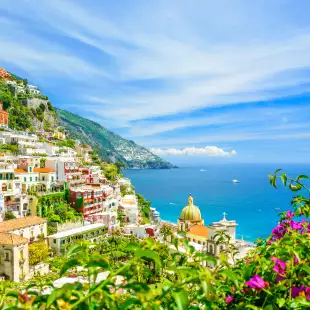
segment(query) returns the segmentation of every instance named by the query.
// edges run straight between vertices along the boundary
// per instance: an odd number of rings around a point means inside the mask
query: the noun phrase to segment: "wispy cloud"
[[[93,1],[91,6],[82,1],[64,0],[20,1],[2,0],[0,6],[2,15],[0,33],[1,46],[0,53],[1,62],[37,77],[39,84],[49,90],[48,81],[60,81],[62,88],[66,88],[63,99],[55,105],[73,110],[109,125],[132,139],[136,139],[150,146],[169,145],[169,141],[180,146],[188,146],[188,141],[207,144],[211,143],[273,139],[308,139],[305,115],[309,112],[306,108],[301,114],[287,112],[303,105],[296,100],[282,108],[281,99],[310,93],[310,24],[307,13],[310,8],[309,1],[300,1],[298,7],[289,2],[263,0],[255,3],[245,1],[231,2],[198,0],[194,3],[186,1],[124,1],[122,6],[110,1]],[[273,108],[269,110],[269,117],[264,111],[267,102],[273,102]],[[247,108],[235,109],[240,105]]]
[[[221,157],[234,156],[238,153],[234,150],[230,151],[226,151],[218,147],[214,146],[207,146],[203,148],[190,147],[181,149],[170,148],[166,149],[155,148],[151,148],[151,151],[156,154],[161,156],[165,155],[170,156],[198,156],[217,157]]]

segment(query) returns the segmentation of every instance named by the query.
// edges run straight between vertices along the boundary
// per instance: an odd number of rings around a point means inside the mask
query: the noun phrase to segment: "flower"
[[[284,225],[284,223],[281,223],[277,225],[272,231],[273,236],[273,240],[279,239],[283,237],[287,231],[287,230]]]
[[[272,257],[271,259],[274,263],[275,261],[275,265],[272,269],[272,270],[281,275],[283,275],[285,271],[286,266],[286,262],[283,261],[275,257]]]
[[[225,301],[228,305],[229,304],[233,303],[234,298],[230,295],[228,295],[225,299]]]
[[[305,290],[305,294],[307,299],[310,300],[310,287],[307,287]]]
[[[277,275],[275,279],[275,283],[278,284],[279,282],[284,280],[285,278],[283,276],[279,275]]]
[[[262,278],[258,275],[255,275],[247,282],[244,283],[249,286],[253,289],[257,290],[261,290],[261,289],[265,288],[266,284]]]
[[[289,218],[293,218],[294,216],[294,212],[290,210],[288,212],[287,210],[286,217]]]
[[[300,287],[293,286],[291,290],[292,296],[292,298],[296,298],[297,297],[303,292],[304,292],[304,285],[303,285]]]
[[[289,224],[291,228],[291,229],[295,230],[299,230],[303,228],[302,223],[293,221],[292,219],[289,223]]]

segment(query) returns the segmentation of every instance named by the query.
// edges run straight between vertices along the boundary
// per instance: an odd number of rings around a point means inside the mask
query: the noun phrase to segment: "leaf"
[[[307,265],[302,265],[301,268],[303,270],[308,274],[310,274],[310,267]]]
[[[145,257],[151,259],[155,262],[156,268],[157,269],[159,269],[161,267],[161,263],[159,255],[154,251],[150,250],[144,250],[138,249],[140,250],[137,250],[135,254],[136,254],[137,257]]]
[[[120,309],[127,309],[132,308],[129,306],[136,305],[141,305],[141,302],[139,300],[135,299],[128,299],[122,304]]]
[[[226,269],[227,270],[224,270],[220,273],[226,275],[228,279],[229,279],[235,283],[237,285],[238,280],[236,275],[230,270]]]
[[[17,298],[18,298],[18,293],[14,291],[10,291],[6,293],[6,296]]]
[[[91,259],[91,261],[87,263],[86,267],[99,267],[105,270],[111,270],[110,266],[107,261],[101,258],[93,258],[95,259]]]
[[[62,268],[60,272],[61,277],[66,271],[67,271],[73,267],[79,266],[80,265],[80,261],[78,259],[74,258],[69,260],[68,260]]]
[[[175,301],[177,305],[177,309],[181,310],[186,309],[187,309],[188,303],[188,295],[186,291],[184,290],[182,290],[173,294],[174,296]]]
[[[283,298],[278,298],[277,301],[277,303],[280,308],[284,306],[286,302],[287,301]]]
[[[263,308],[265,310],[272,310],[275,308],[271,305],[268,305]]]
[[[132,250],[136,250],[141,248],[139,244],[135,243],[129,243],[126,247],[127,250],[131,251]]]
[[[302,185],[298,183],[295,185],[294,186],[291,182],[289,185],[289,188],[293,191],[300,191],[298,190],[302,189]]]
[[[287,178],[286,173],[285,175],[284,173],[280,176],[283,184],[285,187],[287,184]]]
[[[310,178],[306,175],[300,175],[297,177],[297,181],[304,179],[308,179]]]

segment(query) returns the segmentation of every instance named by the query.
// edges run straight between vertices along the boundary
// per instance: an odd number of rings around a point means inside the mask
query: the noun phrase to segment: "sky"
[[[306,0],[293,1],[279,0],[270,1],[206,0],[185,1],[181,0],[122,0],[118,1],[46,0],[0,0],[0,67],[26,78],[41,89],[56,107],[68,110],[98,122],[107,128],[150,149],[157,154],[175,163],[203,162],[275,162],[309,163],[310,147],[310,21],[309,16],[310,2]]]

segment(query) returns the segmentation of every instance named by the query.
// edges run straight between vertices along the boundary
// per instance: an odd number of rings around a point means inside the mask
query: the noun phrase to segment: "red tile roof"
[[[28,243],[28,239],[25,238],[18,235],[7,233],[0,233],[0,245],[13,245],[24,244]]]
[[[8,232],[14,230],[27,227],[29,226],[36,225],[44,223],[48,222],[47,221],[46,219],[36,216],[29,216],[24,218],[14,219],[10,220],[1,222],[0,225],[0,233],[4,232]]]
[[[206,226],[202,225],[197,225],[192,227],[191,227],[188,233],[189,234],[195,235],[203,237],[207,237],[208,235],[208,228]]]
[[[34,168],[34,172],[47,173],[51,173],[56,171],[49,168]]]
[[[14,168],[14,172],[17,173],[25,173],[28,171],[24,171],[26,170],[20,168],[16,168],[15,170]]]

